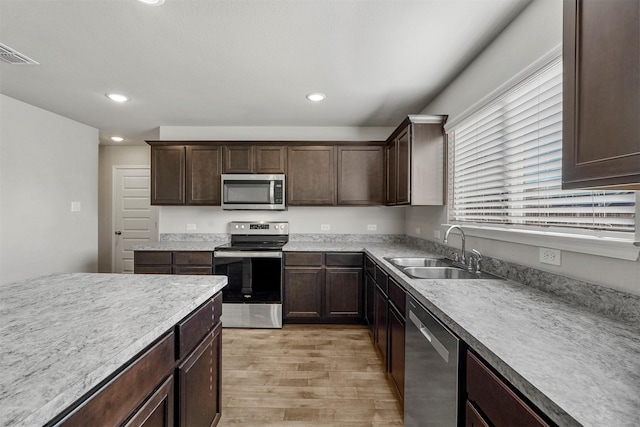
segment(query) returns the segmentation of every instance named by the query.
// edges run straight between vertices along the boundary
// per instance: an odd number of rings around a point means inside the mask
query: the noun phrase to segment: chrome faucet
[[[465,243],[465,234],[461,226],[457,225],[453,225],[448,228],[446,232],[443,240],[443,244],[448,244],[448,237],[450,233],[453,229],[458,229],[461,235],[462,243],[461,252],[460,263],[466,266]]]

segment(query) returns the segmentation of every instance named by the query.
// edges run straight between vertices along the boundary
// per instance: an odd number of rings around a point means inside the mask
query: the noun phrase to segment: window
[[[498,98],[465,118],[448,130],[450,143],[449,150],[450,191],[449,220],[461,223],[500,224],[526,226],[575,228],[624,232],[635,232],[635,192],[623,191],[561,190],[562,138],[562,61],[556,60]]]

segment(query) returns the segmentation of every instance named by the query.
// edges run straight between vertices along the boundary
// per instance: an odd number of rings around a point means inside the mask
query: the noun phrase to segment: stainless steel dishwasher
[[[459,426],[460,414],[459,378],[461,377],[459,364],[461,344],[458,338],[441,323],[423,306],[411,296],[407,294],[407,305],[408,315],[406,324],[405,361],[404,423],[406,427],[424,427],[431,426],[454,427]]]

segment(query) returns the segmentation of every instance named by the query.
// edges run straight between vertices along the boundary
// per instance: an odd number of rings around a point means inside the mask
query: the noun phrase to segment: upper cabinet
[[[338,169],[337,182],[337,205],[382,205],[384,201],[384,176],[382,172],[384,168],[384,146],[337,146],[337,165]]]
[[[223,173],[245,173],[268,174],[281,174],[285,173],[286,163],[286,150],[284,146],[280,145],[249,145],[243,143],[235,145],[228,145],[224,147],[224,162]]]
[[[564,0],[563,62],[564,66],[563,131],[563,189],[592,187],[640,189],[640,2],[636,0],[598,1]]]
[[[447,116],[433,116],[419,115],[407,117],[389,138],[386,153],[386,174],[387,179],[385,197],[385,205],[443,205],[445,201],[445,136],[443,127]]]
[[[221,161],[222,157],[221,146],[196,145],[192,146],[151,146],[151,205],[220,205],[220,177],[222,166]]]
[[[293,206],[298,205],[336,205],[336,199],[335,146],[295,146],[288,148],[287,183],[287,205]]]

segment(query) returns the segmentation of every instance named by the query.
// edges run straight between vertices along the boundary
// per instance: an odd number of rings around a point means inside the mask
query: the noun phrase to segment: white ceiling
[[[405,115],[417,113],[527,5],[530,0],[166,0],[159,8],[131,0],[0,0],[0,42],[39,62],[40,66],[12,65],[0,61],[0,93],[98,128],[102,144],[112,135],[122,135],[130,142],[138,142],[159,126],[397,126]],[[115,104],[103,95],[108,92],[124,93],[132,98],[127,104]],[[305,94],[316,91],[326,93],[327,99],[319,104],[306,101]]]

